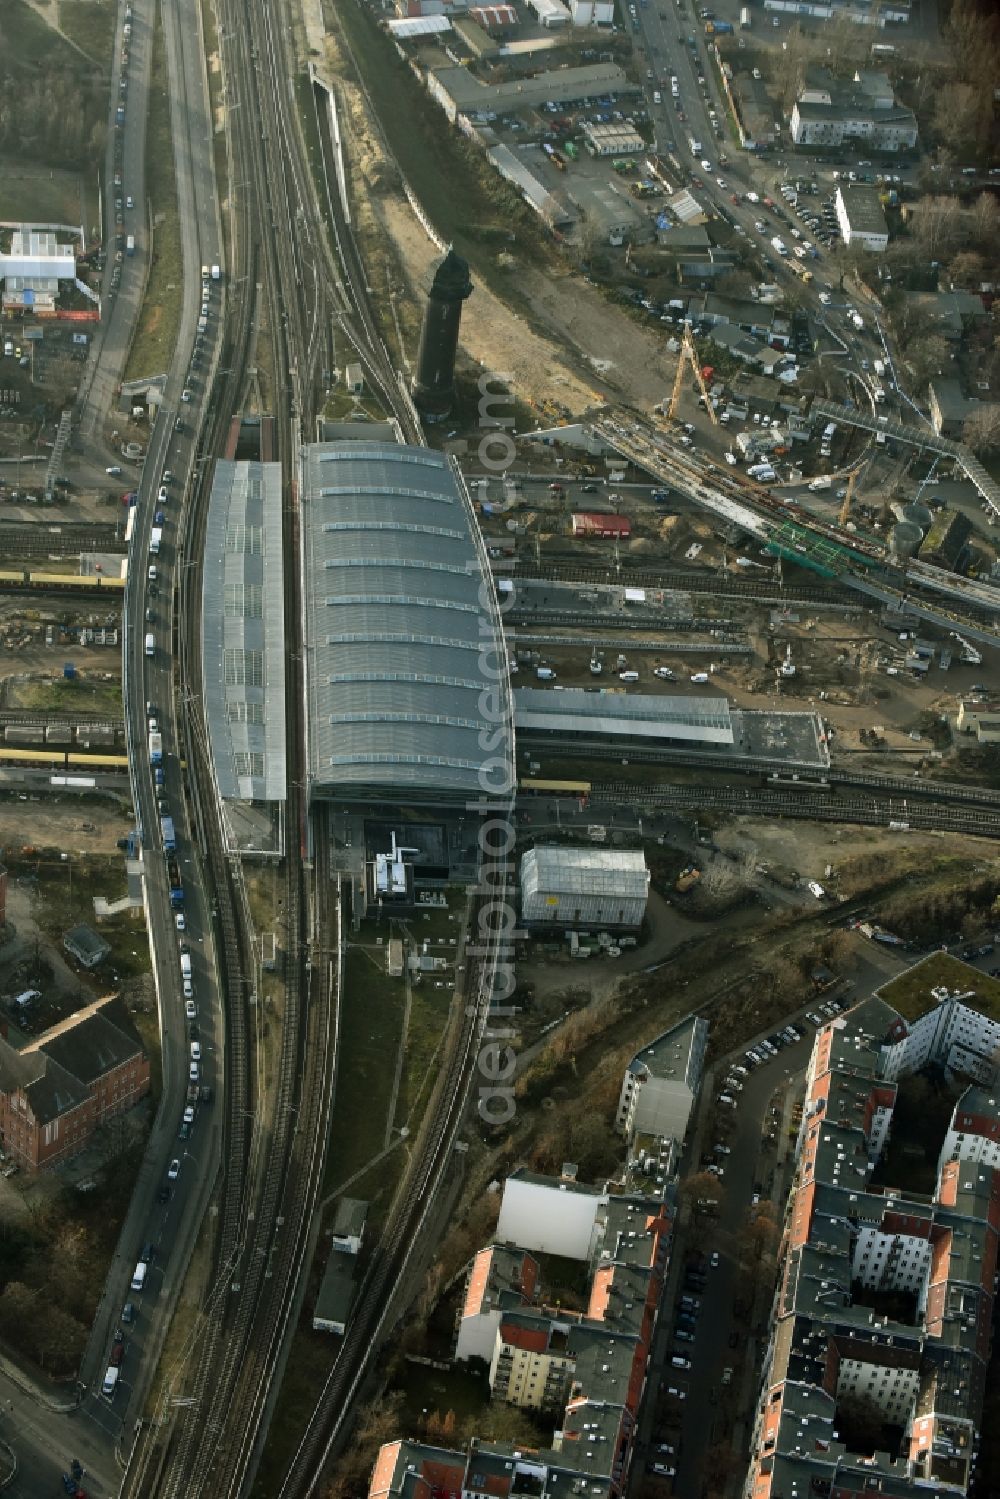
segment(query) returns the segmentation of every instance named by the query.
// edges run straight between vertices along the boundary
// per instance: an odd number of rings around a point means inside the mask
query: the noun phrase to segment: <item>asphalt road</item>
[[[112,122],[109,133],[104,176],[103,222],[107,257],[102,289],[102,327],[100,337],[93,340],[83,382],[78,434],[85,442],[99,436],[108,413],[113,409],[144,293],[150,249],[145,188],[146,125],[152,57],[155,7],[151,0],[134,0],[127,70],[122,65],[124,6],[121,10],[116,34],[112,83]],[[135,255],[123,255],[119,288],[112,290],[117,232],[135,235]],[[124,222],[120,229],[115,223],[115,200],[120,197],[123,203],[130,194],[135,207],[122,210]],[[122,150],[122,186],[114,186],[115,154],[119,143]],[[124,100],[125,124],[115,122],[116,101]],[[120,79],[127,77],[127,94],[120,95]]]
[[[200,1080],[221,1092],[220,1018],[215,994],[210,895],[202,888],[191,837],[186,779],[182,771],[184,702],[174,700],[175,597],[178,584],[179,539],[205,382],[191,380],[190,363],[202,298],[201,265],[222,262],[222,239],[216,199],[207,83],[198,0],[177,0],[163,9],[183,255],[185,294],[173,361],[143,471],[129,571],[124,658],[126,719],[138,823],[142,830],[148,927],[159,1002],[163,1083],[162,1100],[83,1367],[85,1413],[115,1439],[129,1438],[160,1352],[174,1295],[178,1290],[215,1173],[221,1128],[210,1109],[200,1105],[191,1140],[177,1138],[188,1080],[190,1043],[181,988],[180,943],[189,945],[202,1058]],[[176,827],[178,861],[184,886],[186,931],[179,933],[170,904],[157,798],[163,798]],[[120,1391],[111,1405],[99,1395],[108,1349],[125,1300],[134,1300],[139,1314],[128,1334]],[[213,282],[201,367],[207,374],[215,361],[222,320],[223,286]],[[152,703],[163,738],[164,786],[156,790],[148,755],[146,702]],[[141,1246],[148,1240],[157,1248],[142,1293],[133,1294],[129,1286]],[[167,1204],[157,1201],[170,1159],[181,1158],[181,1172]],[[149,542],[157,510],[163,513],[161,551],[151,557]],[[140,11],[151,17],[152,1],[133,2],[133,37],[139,28]],[[166,469],[173,473],[165,502],[157,496]],[[154,654],[145,654],[145,635],[154,636]],[[180,392],[191,387],[194,400],[182,403]],[[156,581],[148,579],[150,564],[156,567]]]
[[[190,1041],[181,992],[180,940],[169,898],[156,795],[148,754],[145,704],[152,701],[164,739],[164,798],[176,825],[179,862],[185,889],[185,940],[190,946],[202,1057],[200,1080],[221,1093],[221,1023],[215,992],[210,892],[203,891],[191,839],[182,757],[184,702],[174,711],[174,607],[180,534],[204,387],[218,355],[225,282],[213,283],[199,375],[193,380],[190,363],[202,298],[201,265],[223,264],[221,227],[216,199],[211,120],[198,0],[177,0],[163,8],[184,264],[185,295],[174,357],[142,472],[126,602],[124,663],[126,712],[138,826],[142,829],[148,926],[159,1003],[162,1055],[162,1101],[81,1369],[81,1401],[75,1412],[56,1416],[36,1398],[10,1385],[12,1431],[6,1429],[0,1402],[0,1432],[14,1449],[21,1469],[9,1494],[56,1492],[59,1476],[74,1455],[88,1468],[87,1492],[95,1499],[117,1491],[115,1449],[126,1452],[162,1347],[168,1321],[216,1174],[222,1129],[211,1106],[201,1106],[190,1140],[177,1138],[188,1080]],[[121,291],[106,308],[107,324],[98,345],[83,408],[83,437],[99,434],[118,382],[144,286],[143,152],[155,0],[133,0],[122,194],[133,194],[137,254],[123,260]],[[136,1321],[123,1327],[126,1349],[118,1389],[111,1403],[100,1392],[113,1337],[128,1299],[136,1305]],[[141,1294],[129,1289],[135,1264],[146,1241],[156,1248]],[[155,559],[148,551],[156,510],[163,510],[163,544]],[[157,1200],[173,1158],[181,1165],[167,1202]],[[156,497],[165,468],[173,472],[166,502]],[[145,655],[145,634],[155,636],[154,654]],[[112,237],[116,189],[109,187]],[[190,404],[179,399],[184,387],[193,391]],[[147,577],[150,564],[158,569],[155,584]]]

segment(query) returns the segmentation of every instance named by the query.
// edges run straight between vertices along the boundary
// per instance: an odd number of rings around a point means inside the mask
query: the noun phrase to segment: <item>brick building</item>
[[[0,1141],[7,1155],[26,1170],[36,1170],[59,1164],[85,1149],[100,1124],[134,1106],[150,1090],[150,1063],[141,1040],[120,1000],[113,998],[99,1000],[49,1030],[21,1051],[0,1039]]]

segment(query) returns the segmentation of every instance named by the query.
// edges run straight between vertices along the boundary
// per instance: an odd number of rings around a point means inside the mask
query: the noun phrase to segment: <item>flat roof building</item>
[[[300,482],[303,569],[308,781],[310,797],[372,804],[460,806],[485,794],[503,795],[513,782],[513,743],[510,716],[506,650],[489,563],[464,483],[453,460],[428,449],[363,439],[308,445],[302,449]]]
[[[612,739],[635,736],[686,745],[731,747],[735,741],[727,698],[713,694],[696,697],[645,694],[591,693],[581,688],[567,688],[557,693],[543,689],[527,688],[515,691],[515,718],[518,729],[567,735],[604,735]]]
[[[884,252],[888,243],[888,228],[878,192],[873,187],[863,184],[847,184],[840,182],[835,197],[835,207],[838,221],[845,243],[849,245],[855,244],[872,252]]]
[[[27,281],[55,279],[72,279],[76,272],[75,250],[71,244],[59,242],[56,232],[27,225],[23,225],[13,231],[10,252],[0,255],[0,272],[5,276],[15,276]]]
[[[613,848],[561,847],[537,847],[523,854],[520,869],[522,920],[531,929],[582,927],[638,928],[644,917],[650,877],[642,851]]]
[[[246,844],[246,831],[237,803],[282,803],[286,796],[285,649],[281,469],[280,464],[221,460],[216,465],[210,497],[204,548],[201,643],[205,709],[216,784],[227,813],[229,839],[236,847]]]
[[[511,114],[537,108],[547,103],[564,104],[601,97],[640,93],[640,86],[630,81],[622,70],[613,64],[596,64],[587,67],[564,68],[494,84],[484,84],[466,68],[456,65],[434,69],[427,74],[427,87],[452,121],[459,115]]]
[[[345,1332],[356,1291],[357,1263],[355,1256],[343,1253],[335,1245],[330,1252],[314,1308],[312,1324],[314,1330],[331,1332],[341,1335]]]
[[[632,1143],[638,1135],[650,1135],[683,1143],[701,1082],[709,1029],[708,1022],[700,1017],[692,1017],[658,1037],[640,1050],[625,1069],[615,1128]]]

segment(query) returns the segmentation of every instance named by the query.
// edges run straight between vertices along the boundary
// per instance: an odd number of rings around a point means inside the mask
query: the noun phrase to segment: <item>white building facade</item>
[[[608,1198],[601,1188],[580,1184],[571,1179],[547,1177],[520,1168],[506,1179],[496,1233],[497,1238],[533,1252],[557,1254],[572,1259],[589,1260],[595,1236],[595,1225],[598,1209]]]

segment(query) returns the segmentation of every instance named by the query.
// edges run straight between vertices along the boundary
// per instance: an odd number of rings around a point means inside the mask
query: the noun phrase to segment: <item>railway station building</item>
[[[455,462],[440,453],[395,441],[356,424],[302,449],[300,461],[301,555],[304,624],[307,790],[311,807],[329,804],[333,847],[343,871],[357,865],[363,851],[368,899],[412,901],[416,885],[472,876],[477,865],[476,832],[481,802],[508,796],[513,783],[513,732],[506,647],[492,574],[468,493]]]
[[[283,848],[283,813],[286,796],[286,722],[284,592],[281,466],[276,463],[221,460],[216,464],[209,504],[204,557],[201,646],[205,712],[214,774],[230,847],[245,854],[275,855]]]

